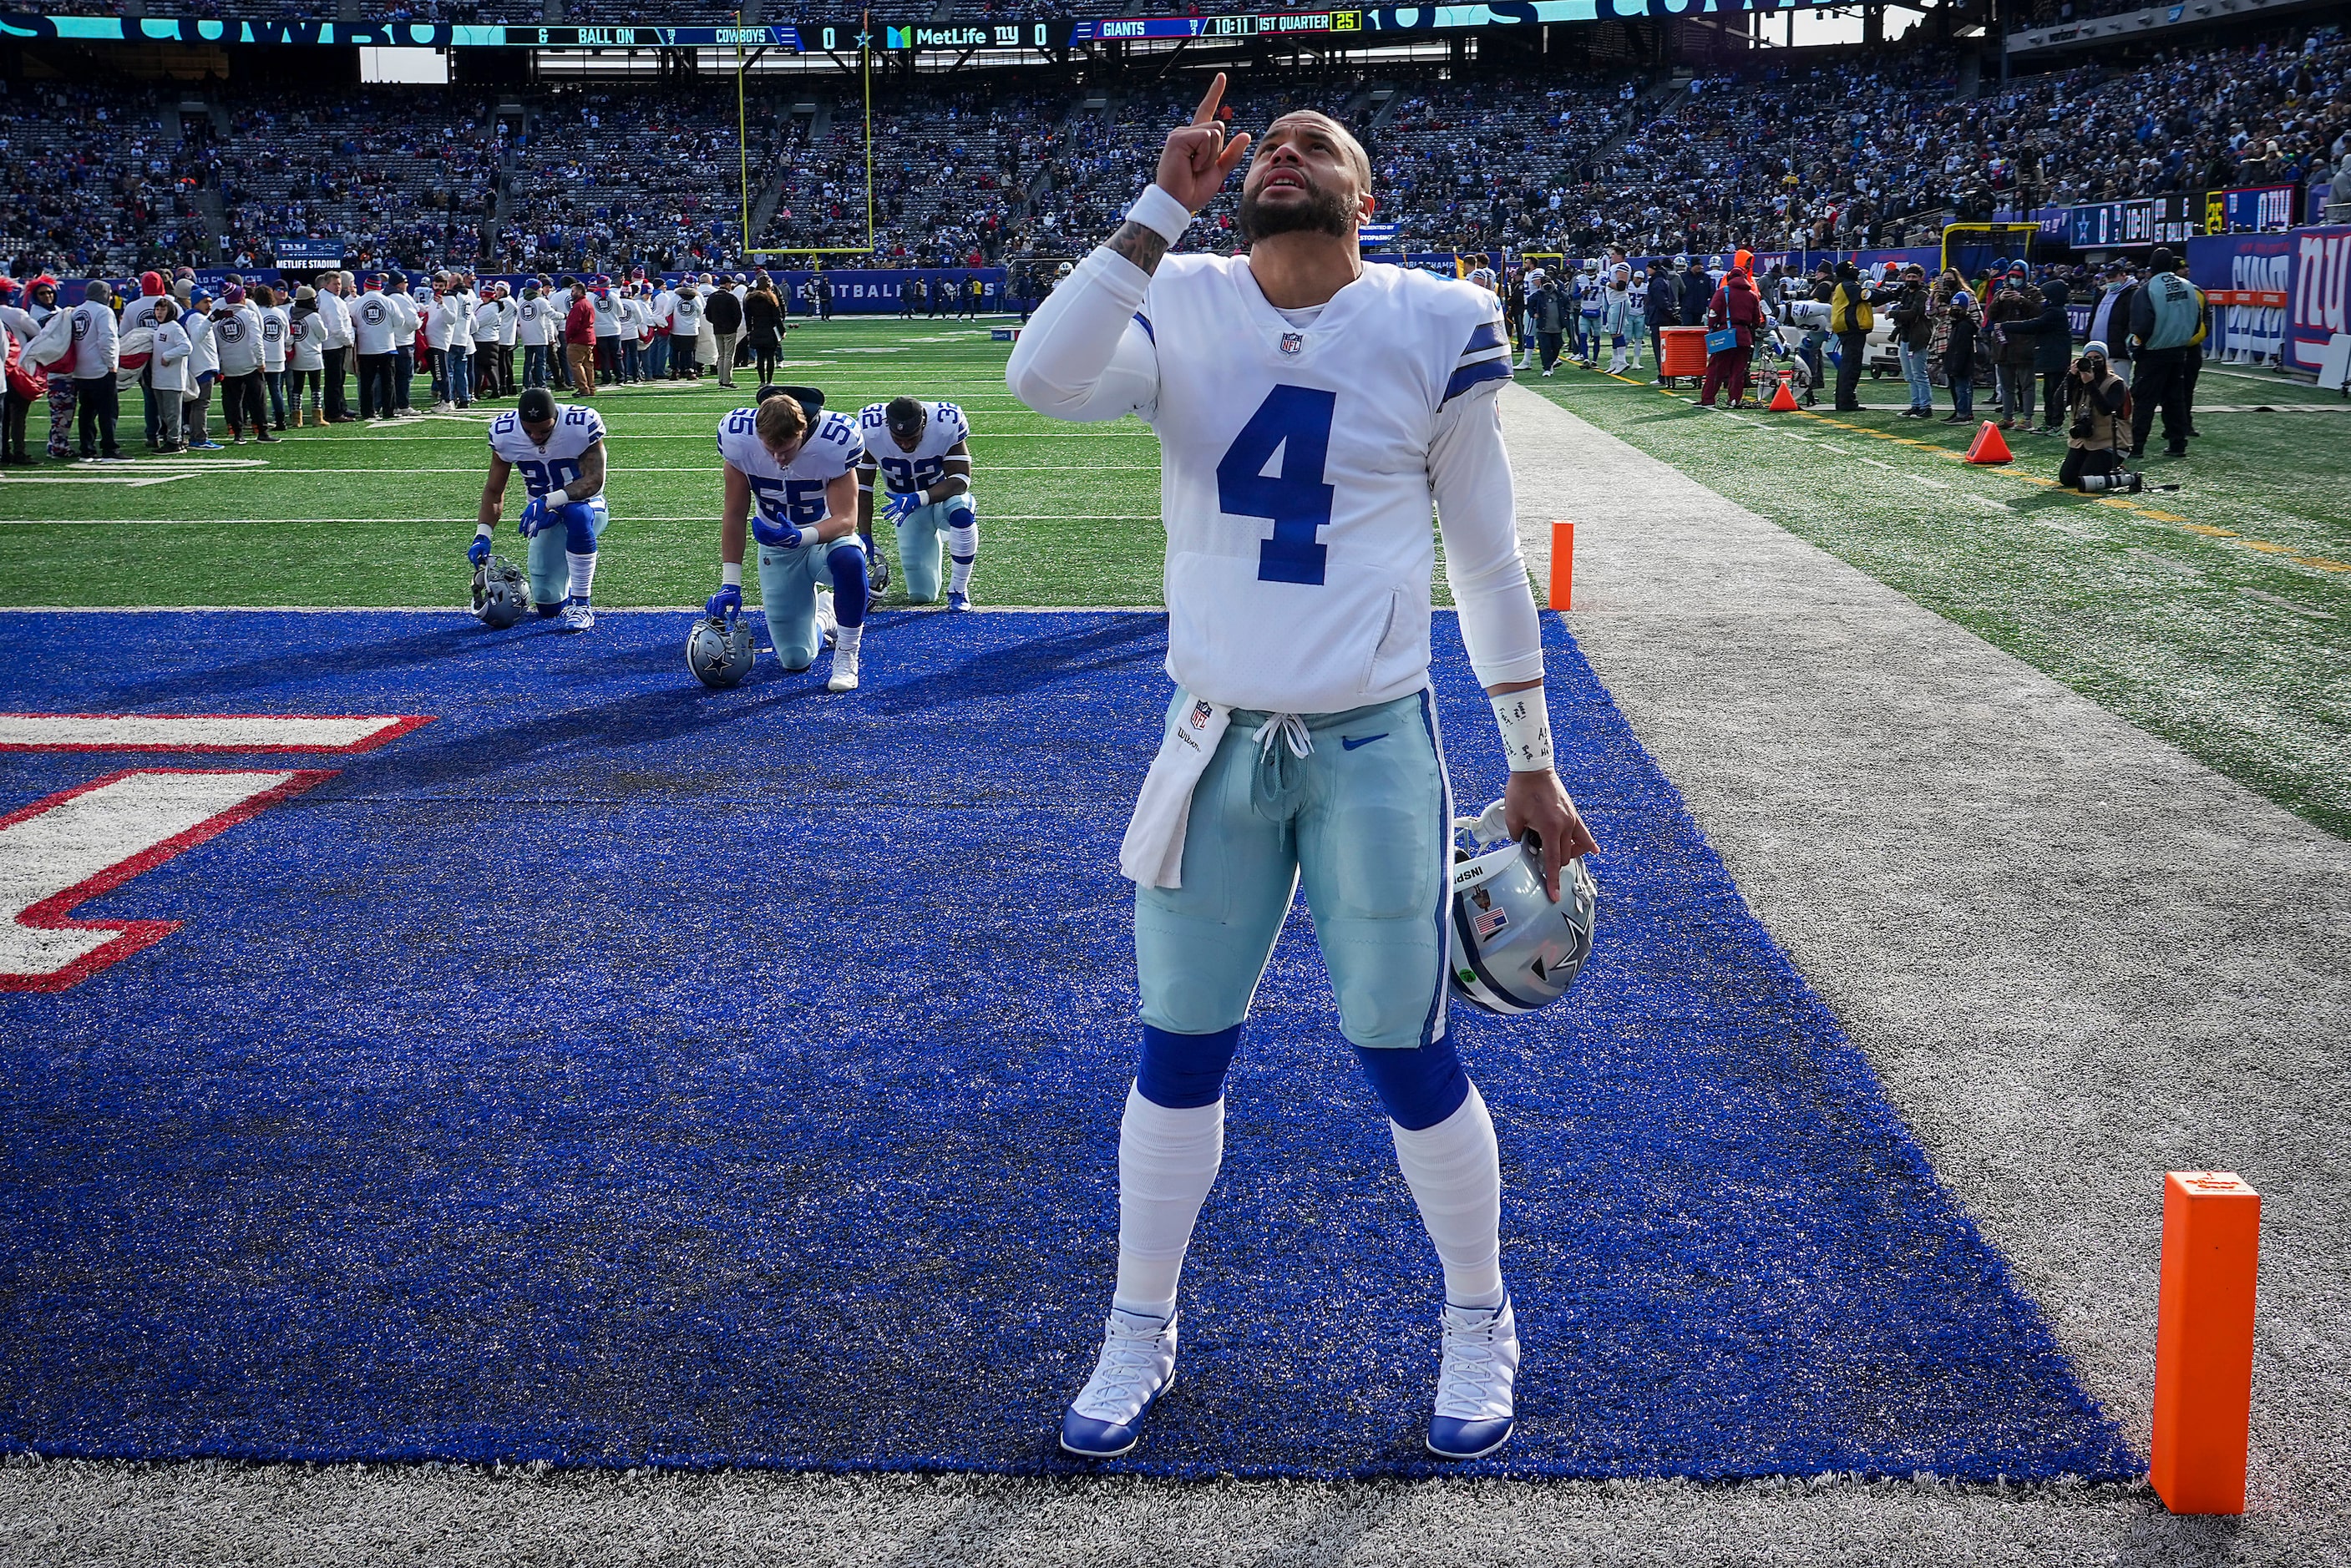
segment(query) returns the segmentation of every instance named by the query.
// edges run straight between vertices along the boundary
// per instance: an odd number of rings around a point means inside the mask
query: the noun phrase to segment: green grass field
[[[1865,382],[1861,415],[1741,413],[1699,410],[1693,395],[1563,368],[1555,379],[1519,378],[1583,418],[1803,537],[2223,773],[2337,834],[2351,836],[2351,412],[2339,398],[2277,378],[2215,365],[2199,386],[2200,438],[2183,461],[2152,457],[2142,465],[2149,480],[2179,490],[2094,500],[2054,486],[2064,445],[2058,439],[2011,432],[2013,463],[1989,468],[1959,462],[1976,429],[1901,419],[1907,393],[1898,381]],[[2256,403],[2309,411],[2255,413]]]
[[[2057,441],[2019,434],[2013,465],[1978,469],[1955,461],[1972,431],[1898,419],[1899,384],[1868,383],[1863,400],[1886,406],[1846,418],[1707,412],[1648,386],[1574,370],[1521,380],[1598,426],[1785,526],[2208,763],[2335,832],[2351,837],[2351,423],[2339,400],[2287,381],[2212,366],[2199,389],[2205,437],[2184,462],[2149,461],[2149,477],[2180,490],[2098,502],[2056,491]],[[285,444],[109,467],[51,464],[0,476],[0,605],[452,606],[463,599],[487,412],[467,416],[290,432]],[[1161,597],[1156,438],[1133,420],[1099,427],[1060,426],[1018,406],[1001,380],[1007,348],[979,325],[866,319],[803,327],[791,335],[784,376],[821,387],[844,410],[901,393],[956,400],[971,414],[984,545],[976,596],[984,606],[1155,605]],[[696,605],[716,583],[720,475],[713,443],[717,419],[750,393],[741,389],[616,389],[597,400],[611,431],[613,528],[596,587],[610,607]],[[1604,512],[1608,496],[1560,497],[1562,514]],[[2231,412],[2260,403],[2322,411]]]

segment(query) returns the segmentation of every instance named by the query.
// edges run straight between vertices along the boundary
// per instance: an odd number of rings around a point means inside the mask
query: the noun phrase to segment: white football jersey
[[[601,416],[591,406],[558,404],[555,427],[544,446],[534,443],[522,427],[517,412],[510,410],[496,415],[487,429],[492,453],[512,464],[522,475],[528,494],[536,499],[573,482],[582,474],[582,457],[606,435]]]
[[[1424,686],[1430,658],[1430,587],[1435,559],[1430,456],[1443,407],[1485,382],[1510,379],[1509,346],[1496,296],[1474,286],[1401,266],[1370,265],[1304,326],[1295,326],[1263,298],[1244,258],[1181,254],[1162,260],[1129,333],[1149,337],[1158,393],[1140,412],[1161,438],[1170,676],[1192,693],[1231,707],[1323,713],[1396,699]]]
[[[718,430],[718,447],[723,460],[744,474],[753,492],[755,509],[750,522],[754,535],[760,544],[777,547],[786,544],[786,527],[808,531],[827,516],[825,491],[830,482],[855,469],[864,460],[864,447],[852,420],[832,410],[822,411],[789,466],[778,464],[757,435],[755,408],[734,410],[723,419]]]
[[[955,403],[941,401],[926,405],[926,423],[914,452],[904,452],[887,430],[886,401],[869,405],[861,411],[858,421],[865,451],[865,461],[879,467],[888,492],[901,493],[927,490],[944,476],[946,460],[952,448],[969,438],[969,425],[962,410]]]

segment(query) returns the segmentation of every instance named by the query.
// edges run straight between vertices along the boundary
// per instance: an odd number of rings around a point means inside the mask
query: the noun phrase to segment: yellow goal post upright
[[[876,250],[872,77],[872,62],[870,13],[860,14],[859,69],[862,91],[865,172],[866,243],[861,246],[817,247],[757,247],[751,229],[751,193],[748,180],[747,110],[745,80],[748,63],[739,39],[736,42],[739,158],[741,168],[741,218],[744,254],[748,256],[872,255]]]

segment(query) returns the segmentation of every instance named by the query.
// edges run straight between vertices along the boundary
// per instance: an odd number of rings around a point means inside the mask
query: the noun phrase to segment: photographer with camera
[[[1930,312],[1929,294],[1923,265],[1914,263],[1905,267],[1888,312],[1895,327],[1900,365],[1910,392],[1911,402],[1901,417],[1924,420],[1933,417],[1934,400],[1928,352],[1936,324]]]
[[[2125,471],[2124,460],[2130,444],[2131,389],[2113,369],[2105,342],[2094,340],[2086,344],[2067,372],[2068,450],[2059,475],[2060,483],[2086,493],[2138,493],[2144,485],[2140,475]]]

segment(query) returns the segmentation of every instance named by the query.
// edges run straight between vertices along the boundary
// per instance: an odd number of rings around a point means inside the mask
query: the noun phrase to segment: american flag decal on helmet
[[[1498,905],[1474,917],[1472,923],[1474,931],[1479,939],[1483,940],[1490,937],[1509,923],[1508,910]]]

